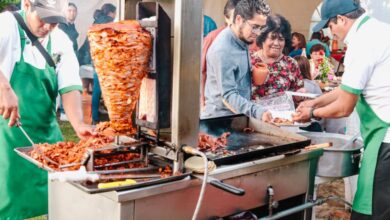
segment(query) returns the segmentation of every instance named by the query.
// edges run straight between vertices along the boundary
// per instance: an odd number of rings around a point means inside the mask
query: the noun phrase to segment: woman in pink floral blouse
[[[256,42],[260,50],[251,53],[252,66],[259,66],[261,62],[267,64],[269,72],[267,77],[263,85],[256,85],[252,84],[252,99],[256,100],[262,97],[285,91],[296,91],[304,87],[303,77],[300,72],[297,62],[294,59],[283,54],[283,50],[291,45],[291,27],[288,21],[283,17],[279,15],[267,17],[267,27],[259,36]]]

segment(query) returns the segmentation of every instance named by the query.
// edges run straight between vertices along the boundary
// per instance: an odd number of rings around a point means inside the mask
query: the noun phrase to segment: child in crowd
[[[313,46],[312,46],[310,50],[310,65],[311,79],[316,80],[320,80],[323,82],[330,81],[328,80],[333,80],[334,76],[334,68],[329,59],[325,55],[325,49],[322,44],[317,44]]]
[[[304,92],[315,94],[322,94],[322,92],[318,84],[314,81],[312,77],[310,64],[308,59],[306,57],[302,56],[295,56],[294,58],[297,62],[301,73],[304,79]]]
[[[301,73],[304,79],[304,88],[298,91],[308,93],[317,94],[321,95],[322,93],[321,89],[317,83],[312,79],[312,75],[310,71],[310,64],[308,59],[304,56],[295,56],[294,58],[297,62]],[[321,120],[322,121],[312,123],[311,125],[305,128],[300,128],[303,130],[315,132],[322,132],[323,130],[323,121]]]

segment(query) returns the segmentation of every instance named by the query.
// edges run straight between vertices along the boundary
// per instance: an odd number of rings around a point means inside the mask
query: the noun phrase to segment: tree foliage
[[[0,0],[0,11],[1,11],[7,6],[11,4],[17,5],[20,4],[21,0]]]

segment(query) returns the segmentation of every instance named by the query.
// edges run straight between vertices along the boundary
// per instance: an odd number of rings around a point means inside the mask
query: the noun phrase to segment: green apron
[[[361,132],[364,143],[364,153],[358,178],[358,183],[353,205],[353,210],[361,214],[372,215],[373,188],[376,165],[380,147],[390,126],[390,123],[383,122],[375,113],[367,103],[362,94],[361,94],[356,107],[361,121]],[[358,30],[369,18],[367,15],[361,22],[358,27]]]
[[[21,147],[32,146],[17,127],[8,128],[8,120],[4,120],[0,115],[0,220],[23,219],[46,214],[48,209],[47,172],[41,169],[19,156],[14,152],[14,148]],[[54,143],[62,140],[62,135],[58,124],[55,117],[55,100],[58,93],[57,76],[55,70],[47,64],[45,69],[39,69],[29,64],[24,61],[23,52],[26,42],[26,38],[23,31],[19,25],[19,30],[21,42],[21,56],[20,61],[16,63],[9,83],[19,99],[19,110],[23,127],[35,143]],[[51,55],[51,41],[50,37],[47,49]]]
[[[359,115],[361,122],[361,132],[364,142],[364,153],[362,161],[358,178],[358,183],[353,205],[353,210],[360,213],[368,215],[372,215],[373,186],[374,180],[375,172],[379,150],[385,136],[390,126],[390,123],[385,123],[379,118],[377,116],[361,95],[357,105],[357,111]]]

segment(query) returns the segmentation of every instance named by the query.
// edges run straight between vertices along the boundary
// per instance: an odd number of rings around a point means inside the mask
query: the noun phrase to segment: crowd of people
[[[241,114],[269,123],[273,119],[270,110],[258,102],[264,97],[288,91],[299,92],[307,92],[320,95],[319,98],[298,103],[292,120],[296,122],[305,122],[316,120],[307,130],[312,131],[323,131],[322,119],[348,117],[356,107],[361,120],[361,134],[365,144],[365,152],[361,166],[351,219],[390,219],[390,182],[389,173],[390,163],[387,159],[390,151],[390,117],[390,100],[387,94],[390,90],[390,78],[385,79],[386,72],[390,67],[389,44],[390,26],[369,16],[357,0],[324,0],[321,12],[322,19],[314,28],[310,39],[307,43],[304,34],[296,32],[291,33],[293,29],[287,19],[280,15],[271,15],[269,6],[262,0],[228,0],[225,9],[226,24],[204,39],[205,43],[202,52],[202,66],[200,94],[201,119]],[[325,36],[322,29],[329,27],[333,37],[332,50],[339,40],[349,46],[345,53],[345,68],[340,87],[324,94],[321,87],[324,82],[336,80],[335,68],[331,63],[330,38]],[[375,46],[364,41],[368,39],[375,39]],[[231,13],[226,13],[226,8],[230,8]],[[378,32],[382,33],[379,37]]]
[[[322,30],[312,33],[310,41],[306,42],[305,34],[292,31],[292,27],[287,19],[281,15],[270,15],[270,8],[264,1],[249,2],[237,0],[228,0],[224,9],[225,24],[204,36],[201,62],[202,66],[200,92],[201,118],[206,118],[239,113],[243,113],[250,117],[269,119],[269,113],[261,106],[257,104],[263,98],[288,91],[301,92],[321,91],[319,83],[336,79],[334,67],[330,61],[329,38],[324,35]],[[302,72],[297,62],[296,57],[303,63],[308,64],[307,75]],[[263,74],[259,83],[255,82],[255,73]],[[226,71],[234,71],[234,76],[221,75]],[[245,9],[254,10],[257,14],[246,13]],[[238,64],[235,53],[243,57]],[[267,71],[260,72],[259,66],[266,67]],[[245,54],[249,55],[249,61],[245,59]],[[229,54],[229,56],[221,56],[221,54]],[[229,61],[232,56],[235,61]],[[247,61],[252,65],[247,67]],[[245,22],[240,24],[241,19]],[[261,20],[261,16],[266,19]]]

